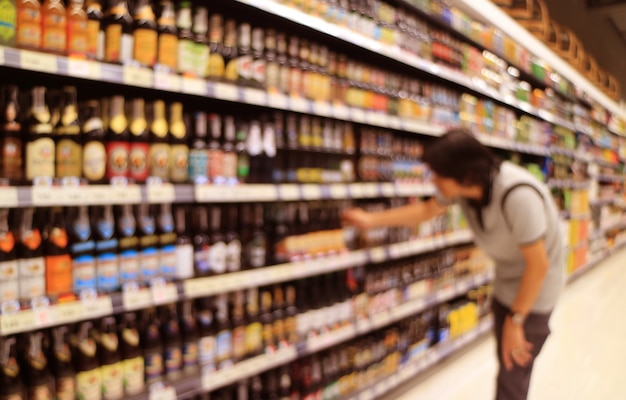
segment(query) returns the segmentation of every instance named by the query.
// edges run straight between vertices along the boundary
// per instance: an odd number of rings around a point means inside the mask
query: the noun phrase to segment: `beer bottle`
[[[236,82],[241,85],[247,86],[251,85],[253,76],[252,64],[253,58],[252,59],[251,39],[252,41],[251,32],[251,26],[248,22],[243,22],[238,25],[237,40],[237,58],[232,61],[226,66],[227,80],[229,75],[232,62],[236,62]]]
[[[141,269],[140,268],[140,260],[138,250],[139,241],[137,233],[137,223],[134,215],[132,211],[132,205],[127,204],[120,207],[116,220],[116,228],[118,240],[119,252],[119,260],[120,282],[122,285],[128,283],[138,283],[140,278]]]
[[[221,230],[222,225],[221,221],[222,215],[220,206],[211,206],[210,211],[210,231],[209,236],[210,240],[209,259],[209,270],[214,274],[222,274],[226,272],[226,261],[227,249],[223,234]]]
[[[246,339],[246,353],[248,357],[253,357],[263,353],[263,326],[260,319],[259,294],[258,288],[254,287],[247,290],[246,307],[247,318],[246,321],[247,323],[245,335]]]
[[[102,24],[103,24],[104,14],[102,10],[102,0],[86,0],[85,10],[87,17],[86,39],[87,43],[86,48],[86,54],[88,59],[104,60],[104,54],[105,36]]]
[[[233,205],[226,206],[225,230],[226,256],[226,268],[227,272],[235,272],[241,270],[241,260],[242,244],[237,229],[237,207]]]
[[[232,350],[233,362],[237,363],[246,358],[246,329],[244,305],[245,298],[243,290],[239,290],[232,293],[232,307],[231,311],[232,333]]]
[[[194,57],[193,64],[193,74],[202,78],[206,76],[208,63],[209,63],[209,53],[210,49],[208,41],[209,21],[208,10],[206,6],[199,4],[194,5],[192,32],[194,41],[193,46],[193,53]]]
[[[184,74],[190,74],[194,72],[194,52],[195,48],[194,39],[192,31],[192,23],[193,25],[191,2],[187,0],[180,0],[178,3],[178,8],[176,18],[176,27],[178,32],[177,53],[177,72]]]
[[[44,234],[44,244],[46,279],[46,294],[49,296],[57,296],[70,293],[72,290],[72,264],[68,246],[68,238],[63,210],[61,207],[54,207],[49,214],[49,219]]]
[[[297,318],[298,313],[296,286],[292,283],[287,283],[284,288],[285,300],[285,304],[284,315],[285,313],[284,323],[285,337],[287,342],[291,345],[295,345],[298,343]]]
[[[19,275],[16,246],[16,239],[9,223],[9,209],[4,208],[0,210],[0,303],[8,301],[16,301],[19,297],[19,282],[18,277]]]
[[[263,348],[266,353],[273,353],[277,348],[274,336],[274,322],[272,312],[272,293],[270,288],[264,288],[260,290],[260,322],[262,325],[262,330]]]
[[[105,42],[104,61],[108,62],[126,64],[133,60],[134,45],[133,28],[133,19],[129,11],[127,0],[109,0],[109,6],[106,13],[103,22],[105,37]]]
[[[266,88],[266,60],[264,51],[265,45],[265,31],[259,27],[253,27],[251,34],[252,63],[251,68],[251,84],[256,87],[261,88]]]
[[[8,400],[24,400],[24,389],[22,379],[20,375],[20,366],[18,360],[18,355],[17,342],[15,337],[5,337],[0,339],[0,398]]]
[[[265,33],[264,53],[265,63],[265,77],[263,81],[268,92],[273,93],[279,92],[280,86],[279,78],[280,76],[280,66],[278,61],[277,46],[277,34],[275,29],[269,27]]]
[[[170,304],[161,308],[162,312],[160,318],[161,324],[161,334],[163,345],[163,354],[164,376],[170,380],[175,380],[181,375],[183,364],[181,330],[176,305]]]
[[[65,53],[67,46],[67,19],[65,7],[63,1],[59,0],[44,0],[41,7],[42,29],[42,51],[51,52],[61,54]]]
[[[234,119],[232,115],[223,116],[223,129],[222,160],[223,164],[221,170],[226,184],[232,185],[237,183],[237,155],[235,151],[236,128]]]
[[[134,313],[125,313],[122,317],[118,335],[120,350],[122,361],[122,374],[125,394],[130,396],[135,395],[143,391],[145,385],[144,380],[144,359],[142,349],[140,346],[140,336],[137,324],[137,315]]]
[[[82,127],[83,142],[84,144],[82,154],[82,171],[81,175],[90,183],[97,184],[104,183],[106,177],[107,161],[107,157],[105,145],[105,134],[104,127],[101,115],[100,103],[96,100],[90,100],[85,104],[82,121],[84,121]]]
[[[44,334],[41,331],[37,332],[30,332],[25,337],[25,349],[23,350],[24,358],[24,364],[22,371],[26,388],[26,400],[38,400],[40,399],[51,400],[55,397],[52,388],[52,378],[49,371],[48,358],[46,357],[44,345]]]
[[[274,162],[271,163],[270,169],[271,169],[269,178],[271,182],[276,184],[285,182],[286,178],[286,148],[285,133],[284,116],[282,112],[276,112],[274,115],[274,131],[275,137],[274,142],[276,153]]]
[[[0,154],[2,157],[0,161],[0,177],[9,180],[10,183],[21,183],[23,178],[22,163],[22,125],[20,121],[20,113],[19,88],[15,85],[8,85],[3,87],[1,103],[2,108],[0,118]]]
[[[136,98],[132,100],[131,113],[131,118],[129,128],[130,133],[129,162],[128,175],[130,179],[137,183],[144,183],[148,177],[150,172],[149,159],[149,151],[150,147],[148,125],[145,113],[145,101],[141,98]]]
[[[34,208],[25,208],[21,210],[21,217],[17,231],[18,235],[17,249],[19,274],[19,298],[23,300],[30,300],[45,295],[46,289],[45,264],[42,237]]]
[[[72,267],[73,279],[72,288],[75,293],[79,293],[84,290],[96,288],[96,261],[94,256],[95,244],[92,238],[92,233],[89,212],[87,206],[83,205],[78,207],[72,207],[67,209],[67,231],[69,239],[69,250],[72,260]]]
[[[67,177],[82,177],[83,146],[80,134],[80,127],[76,94],[76,88],[71,86],[67,86],[63,88],[63,96],[61,112],[61,116],[54,130],[56,138],[56,176],[60,178]]]
[[[42,39],[42,26],[41,5],[39,0],[19,0],[15,2],[16,8],[16,14],[20,16],[17,21],[15,38],[16,46],[22,48],[29,48],[37,50],[41,49]]]
[[[75,354],[76,384],[76,391],[79,399],[94,399],[98,400],[102,399],[102,377],[97,352],[98,348],[96,340],[96,333],[92,322],[87,321],[81,323],[78,327],[74,341],[76,349]]]
[[[129,164],[129,150],[130,152],[128,125],[125,113],[124,97],[120,96],[113,96],[110,101],[109,108],[108,128],[106,138],[107,160],[107,178],[110,180],[116,178],[128,176]]]
[[[25,170],[26,179],[31,182],[37,177],[53,178],[55,171],[55,143],[51,136],[53,128],[51,122],[51,114],[46,103],[46,87],[38,86],[31,89],[31,104],[28,114],[27,124],[28,128],[27,133],[27,142],[25,146],[25,157],[26,161]]]
[[[245,243],[245,261],[244,266],[248,268],[254,269],[266,266],[266,254],[267,238],[263,228],[264,224],[263,211],[263,205],[258,203],[253,206],[251,214],[252,230],[251,240]]]
[[[285,314],[284,310],[285,306],[283,289],[281,284],[274,285],[273,292],[272,316],[273,322],[273,335],[275,343],[279,349],[288,346],[287,339],[285,333]]]
[[[69,56],[85,57],[87,54],[87,23],[88,19],[87,14],[84,9],[84,0],[69,0],[67,8],[67,45],[66,51]]]
[[[151,105],[150,140],[150,150],[149,157],[150,175],[165,180],[169,179],[170,157],[170,153],[171,149],[169,144],[168,135],[168,124],[166,116],[166,109],[165,102],[161,100],[156,100]]]
[[[213,307],[209,298],[203,298],[198,301],[198,307],[197,320],[199,329],[198,356],[200,365],[204,373],[214,371],[217,367],[216,361],[217,341],[217,330],[216,323],[214,319]]]
[[[156,18],[150,0],[136,0],[133,16],[133,41],[134,45],[133,50],[133,60],[144,66],[152,67],[156,63],[157,57],[158,36]]]
[[[157,23],[158,29],[157,64],[163,67],[167,67],[170,71],[174,72],[177,70],[178,60],[178,34],[176,24],[176,16],[173,3],[171,0],[163,0],[160,5],[161,9]]]
[[[289,90],[290,74],[290,69],[288,49],[288,43],[286,35],[283,33],[278,33],[276,39],[277,58],[278,64],[278,75],[277,79],[278,83],[278,91],[284,94],[288,94]]]
[[[225,369],[233,365],[232,338],[231,321],[229,320],[228,307],[228,299],[226,294],[219,294],[216,299],[216,321],[217,325],[216,346],[216,359],[219,369]]]
[[[120,400],[124,395],[124,385],[123,364],[120,352],[120,346],[115,317],[109,316],[101,319],[98,335],[98,346],[100,366],[102,381],[102,398],[105,400]]]
[[[176,235],[175,248],[176,268],[175,275],[176,279],[181,280],[192,278],[194,275],[194,252],[192,236],[190,230],[188,230],[188,208],[185,206],[178,206],[175,210],[175,223]]]
[[[276,127],[274,121],[265,115],[263,122],[263,147],[264,155],[260,157],[260,178],[261,182],[272,182],[272,171],[273,165],[276,161],[275,160],[277,154],[276,133]]]
[[[95,240],[96,260],[96,286],[99,291],[108,292],[114,291],[118,289],[120,285],[120,270],[118,254],[118,241],[115,235],[115,222],[113,210],[113,206],[109,205],[93,208],[93,235]]]
[[[246,145],[247,154],[249,158],[249,173],[248,182],[253,183],[257,183],[261,182],[262,173],[261,168],[262,168],[261,159],[263,151],[263,134],[261,121],[255,119],[250,122]]]
[[[157,217],[157,232],[159,236],[159,252],[158,256],[160,268],[160,275],[167,280],[174,280],[177,274],[176,253],[176,245],[177,235],[174,231],[175,229],[174,218],[172,213],[171,204],[164,203],[160,205],[159,215]]]
[[[223,165],[223,151],[221,147],[220,140],[221,135],[222,119],[220,115],[212,113],[208,115],[210,132],[210,138],[208,154],[208,175],[211,182],[217,184],[221,184],[224,182]]]
[[[225,67],[223,77],[226,81],[232,82],[236,82],[238,77],[238,50],[237,46],[238,42],[237,37],[237,24],[235,20],[231,18],[225,20],[224,31],[224,38],[222,50],[222,55]]]
[[[219,13],[213,13],[210,15],[209,26],[209,47],[210,51],[209,60],[207,67],[207,74],[210,79],[219,79],[223,78],[225,69],[225,63],[223,53],[224,30],[223,21],[223,16]]]
[[[193,235],[194,255],[194,268],[196,277],[201,277],[210,275],[211,273],[209,261],[210,241],[208,233],[209,229],[208,214],[207,208],[203,206],[196,206],[193,211],[194,219]]]
[[[148,385],[161,380],[164,371],[163,346],[161,335],[159,319],[156,309],[153,307],[144,310],[140,343],[143,353],[144,364],[145,382]]]
[[[199,348],[198,350],[199,338],[198,323],[195,317],[193,303],[193,302],[189,300],[181,303],[181,317],[180,324],[182,335],[182,352],[183,368],[185,373],[190,373],[197,370],[199,359]]]
[[[194,128],[193,138],[189,154],[189,181],[199,183],[205,182],[208,176],[207,121],[207,117],[205,112],[200,111],[193,114]]]
[[[241,118],[236,122],[236,138],[235,149],[237,160],[237,180],[241,183],[247,182],[250,174],[250,162],[247,150],[247,141],[249,126],[248,122]]]
[[[149,204],[144,203],[137,206],[137,228],[139,240],[139,257],[141,281],[147,284],[160,275],[158,252],[158,237],[156,234],[156,223],[154,215],[151,212]]]
[[[76,373],[72,361],[72,354],[70,346],[70,333],[66,325],[52,329],[51,334],[52,343],[49,349],[49,356],[53,376],[56,399],[63,400],[74,400],[76,396]]]
[[[189,176],[189,151],[187,124],[183,115],[183,105],[179,102],[175,102],[170,105],[169,133],[170,131],[170,157],[169,174],[170,180],[174,183],[187,183]]]

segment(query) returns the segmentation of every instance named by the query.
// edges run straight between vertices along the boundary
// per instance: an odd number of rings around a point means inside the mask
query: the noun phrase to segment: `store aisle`
[[[567,286],[551,322],[553,332],[536,363],[529,400],[626,400],[626,386],[623,372],[626,368],[626,323],[622,306],[626,303],[626,250],[621,250]],[[415,379],[411,383],[385,396],[383,400],[492,400],[495,392],[494,384],[497,366],[495,358],[495,340],[489,335]]]

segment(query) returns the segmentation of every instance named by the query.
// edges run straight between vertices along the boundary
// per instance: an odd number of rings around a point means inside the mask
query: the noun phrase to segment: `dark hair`
[[[475,138],[469,130],[462,128],[448,130],[442,137],[433,140],[425,149],[423,159],[433,172],[443,177],[450,178],[463,185],[474,185],[489,186],[493,176],[499,169],[501,160]]]

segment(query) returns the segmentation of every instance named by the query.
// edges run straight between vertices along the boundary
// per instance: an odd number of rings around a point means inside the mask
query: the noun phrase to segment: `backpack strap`
[[[531,188],[539,195],[542,200],[545,200],[543,195],[537,187],[530,183],[522,182],[524,183],[519,183],[514,185],[510,187],[506,190],[501,198],[501,202],[500,206],[506,223],[510,232],[512,229],[510,222],[507,218],[504,208],[505,202],[509,194],[515,189],[521,187],[527,187]]]

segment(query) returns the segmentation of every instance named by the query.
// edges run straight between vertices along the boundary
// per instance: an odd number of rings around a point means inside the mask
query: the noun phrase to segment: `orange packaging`
[[[77,56],[86,57],[88,49],[88,21],[87,14],[80,8],[69,8],[67,15],[67,53],[72,56]]]
[[[42,20],[40,3],[36,0],[19,0],[16,5],[17,10],[16,45],[20,47],[36,48],[37,49],[41,47],[42,35]]]
[[[64,294],[71,292],[72,288],[72,262],[69,254],[63,254],[65,255],[48,256],[45,258],[46,292],[48,296]]]
[[[59,0],[48,0],[42,8],[42,49],[46,51],[61,53],[66,52],[67,42],[67,19],[65,9],[62,2]]]

